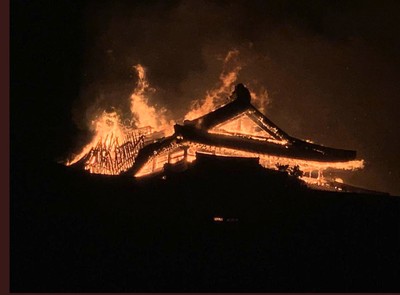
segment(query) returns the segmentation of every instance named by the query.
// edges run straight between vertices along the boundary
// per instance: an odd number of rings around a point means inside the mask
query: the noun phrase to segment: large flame
[[[121,122],[120,117],[116,112],[106,113],[108,112],[103,111],[103,113],[94,120],[91,121],[91,128],[94,133],[92,140],[84,147],[80,153],[74,156],[72,160],[69,161],[65,164],[71,165],[77,162],[82,158],[90,151],[92,147],[96,146],[101,141],[106,147],[110,146],[113,137],[119,139],[123,140],[125,132],[124,133],[124,128]]]
[[[152,132],[161,131],[167,134],[172,132],[172,122],[168,122],[165,117],[166,110],[162,108],[158,109],[154,106],[149,106],[147,95],[148,95],[155,91],[150,85],[146,78],[146,73],[145,68],[139,64],[134,67],[138,75],[138,82],[130,98],[131,105],[130,110],[132,114],[132,121],[136,128],[141,128],[145,127],[150,128]],[[130,125],[122,124],[120,116],[117,112],[108,113],[104,111],[101,115],[97,117],[90,122],[90,128],[94,135],[89,143],[83,148],[81,152],[73,156],[71,160],[67,160],[66,165],[71,165],[77,162],[85,156],[93,147],[98,146],[100,142],[106,148],[110,148],[111,144],[119,141],[119,144],[123,144],[125,139],[129,133],[135,129]]]
[[[228,52],[224,59],[221,74],[220,72],[219,80],[213,89],[206,91],[205,97],[199,101],[197,100],[192,101],[190,111],[185,116],[185,120],[193,120],[212,111],[227,102],[232,92],[234,84],[237,80],[240,71],[243,67],[243,65],[239,59],[240,50],[235,49]],[[262,87],[254,87],[254,89],[250,91],[252,102],[260,111],[264,113],[265,107],[269,101],[268,93],[265,87],[261,86]]]
[[[148,143],[173,132],[172,121],[168,122],[165,116],[166,109],[149,105],[149,98],[156,91],[150,85],[146,78],[146,70],[141,64],[133,66],[138,75],[137,84],[130,98],[130,109],[132,116],[131,125],[122,124],[120,116],[117,112],[108,113],[104,111],[90,123],[94,135],[90,143],[85,146],[67,165],[71,165],[85,157],[85,168],[92,173],[109,174],[118,174],[132,166],[139,150]],[[297,167],[305,174],[301,177],[306,183],[324,185],[328,183],[321,173],[328,169],[354,170],[363,168],[364,164],[363,160],[358,160],[343,162],[322,162],[288,158],[254,153],[242,150],[211,146],[191,142],[187,142],[182,146],[178,144],[172,148],[155,154],[135,175],[137,177],[161,171],[166,164],[189,163],[196,159],[196,152],[209,153],[220,156],[230,156],[258,158],[261,165],[266,168],[277,169],[278,165],[285,167]],[[229,101],[233,86],[242,67],[239,61],[239,50],[230,50],[224,58],[223,67],[218,82],[213,89],[207,91],[205,96],[202,100],[192,102],[192,109],[186,114],[185,119],[190,120],[197,118],[210,112]],[[234,136],[239,136],[262,141],[284,145],[289,143],[285,140],[278,140],[259,129],[258,125],[244,116],[240,116],[217,126],[208,132]],[[254,87],[250,92],[253,104],[262,112],[268,103],[268,91],[263,87]],[[317,177],[312,176],[317,172]]]
[[[233,85],[237,79],[239,73],[242,68],[239,62],[238,56],[240,51],[236,50],[229,51],[224,60],[223,69],[219,77],[219,81],[215,87],[209,91],[207,91],[205,98],[202,99],[200,103],[197,101],[192,102],[191,110],[185,115],[185,120],[192,120],[201,116],[215,109],[218,105],[222,104],[227,97],[231,94]]]
[[[166,112],[166,108],[158,108],[149,104],[149,98],[156,90],[150,86],[146,76],[146,68],[140,64],[133,66],[138,75],[137,84],[130,98],[130,109],[132,116],[133,125],[139,128],[146,127],[150,127],[153,132],[161,131],[165,135],[169,135],[173,133],[173,121],[168,121],[165,116]],[[219,77],[219,81],[214,88],[206,92],[205,97],[200,101],[193,101],[191,110],[186,114],[185,119],[194,119],[207,113],[213,110],[226,102],[230,95],[234,84],[242,67],[239,60],[239,51],[235,49],[229,51],[226,55],[223,62],[223,67]],[[123,138],[122,133],[127,130],[132,130],[132,126],[124,126],[116,112],[110,113],[102,112],[104,113],[92,120],[90,127],[94,134],[92,140],[76,155],[65,164],[71,165],[77,162],[90,151],[92,147],[98,144],[98,142],[113,135],[118,137]],[[262,110],[268,98],[267,91],[263,88],[257,92],[252,91],[251,94],[256,106]],[[115,122],[111,131],[109,126],[103,122]]]
[[[130,98],[131,102],[130,109],[135,118],[135,123],[137,127],[145,127],[149,126],[155,130],[153,131],[170,130],[172,125],[167,121],[165,117],[166,109],[162,108],[158,109],[154,106],[149,106],[147,94],[155,92],[155,88],[151,88],[146,78],[146,70],[142,65],[138,64],[139,65],[134,66],[138,74],[138,81],[137,86],[134,91]]]

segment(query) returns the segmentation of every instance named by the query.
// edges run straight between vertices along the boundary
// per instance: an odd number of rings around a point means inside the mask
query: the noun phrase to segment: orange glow
[[[117,175],[129,168],[134,163],[134,157],[143,145],[145,136],[150,134],[151,128],[129,129],[122,125],[119,117],[117,113],[108,113],[104,112],[100,117],[92,122],[95,130],[95,135],[90,143],[85,146],[80,154],[79,154],[71,161],[66,164],[71,165],[77,162],[83,158],[87,157],[84,164],[84,169],[90,171],[91,173]]]
[[[75,164],[87,155],[89,156],[85,164],[85,169],[92,173],[105,174],[118,174],[133,164],[134,160],[130,158],[124,167],[116,167],[117,162],[126,156],[134,150],[138,148],[137,144],[140,136],[148,137],[152,133],[159,131],[159,136],[164,136],[173,132],[172,122],[167,122],[164,114],[166,110],[162,108],[158,110],[153,106],[149,105],[146,95],[150,94],[155,91],[149,84],[146,78],[145,68],[139,64],[134,67],[138,74],[138,80],[137,85],[130,99],[131,103],[130,109],[133,116],[132,121],[136,128],[131,125],[122,124],[119,114],[115,112],[110,113],[104,112],[92,121],[90,127],[94,134],[92,140],[76,155],[66,162],[67,166]],[[103,162],[110,162],[107,165]],[[142,141],[147,141],[144,137]]]
[[[166,109],[150,105],[149,98],[156,90],[152,88],[146,78],[146,69],[140,64],[133,66],[138,75],[137,85],[130,97],[130,109],[132,116],[131,125],[122,124],[119,114],[115,112],[109,113],[104,112],[90,123],[94,135],[90,143],[85,146],[79,154],[74,156],[66,165],[73,165],[82,159],[85,169],[92,173],[117,175],[132,167],[134,163],[139,150],[148,144],[173,133],[173,122],[166,119]],[[177,167],[177,169],[186,169],[189,164],[196,160],[196,153],[202,153],[220,156],[252,158],[258,159],[260,165],[265,168],[276,170],[286,166],[291,169],[295,167],[302,172],[298,176],[309,185],[329,186],[331,182],[327,181],[324,177],[323,172],[328,169],[353,171],[364,167],[364,160],[358,160],[339,162],[323,162],[257,153],[247,150],[245,146],[237,149],[214,146],[185,140],[179,135],[176,141],[161,149],[154,152],[133,176],[140,177],[161,172],[167,167]],[[289,148],[291,144],[290,140],[264,117],[259,115],[254,109],[248,109],[243,112],[211,128],[207,132],[221,135],[253,140],[280,145],[283,148]],[[205,98],[199,103],[192,103],[192,109],[186,114],[185,119],[192,120],[208,113],[230,101],[233,86],[242,67],[239,62],[239,50],[230,50],[225,58],[222,71],[219,77],[219,81],[214,88],[206,92]],[[257,91],[250,91],[253,104],[262,112],[268,103],[268,94],[265,88],[260,87]],[[215,217],[213,221],[224,221],[221,217]],[[344,182],[339,179],[335,182]]]
[[[160,132],[159,137],[173,134],[173,126],[174,122],[166,119],[166,109],[149,105],[149,98],[156,90],[150,86],[146,76],[146,69],[140,64],[133,66],[138,75],[138,79],[137,84],[130,98],[130,109],[132,116],[131,121],[136,128],[140,128],[144,127],[151,128],[150,132]],[[205,98],[199,103],[198,101],[192,102],[192,110],[187,113],[184,119],[193,119],[205,114],[213,110],[218,106],[227,102],[232,90],[234,84],[242,67],[239,62],[239,51],[235,49],[228,52],[224,59],[222,72],[219,77],[219,81],[214,88],[206,92]],[[76,163],[89,153],[92,149],[100,144],[107,147],[107,149],[111,148],[112,140],[116,140],[122,145],[127,134],[135,130],[131,125],[127,126],[122,124],[119,116],[116,112],[110,113],[103,112],[100,116],[91,121],[90,128],[93,131],[94,135],[90,143],[83,147],[81,152],[66,161],[66,165],[71,165]],[[253,98],[256,104],[262,108],[269,96],[264,88],[259,93],[251,92]],[[264,139],[255,134],[252,138]],[[248,130],[243,130],[239,131],[248,135]],[[243,124],[244,128],[247,124]],[[115,141],[114,145],[118,144]]]
[[[172,130],[172,122],[168,122],[165,117],[166,109],[164,108],[156,109],[156,106],[150,106],[148,102],[148,97],[146,96],[157,91],[153,88],[151,88],[146,78],[146,70],[142,65],[138,64],[139,65],[134,66],[138,74],[138,81],[137,86],[134,91],[130,98],[131,104],[130,109],[135,118],[135,123],[137,127],[141,127],[150,126],[156,131],[165,131],[170,134]]]
[[[247,114],[248,113],[243,113],[231,119],[216,126],[207,132],[214,134],[218,134],[235,136],[257,140],[267,142],[271,142],[283,145],[287,144],[287,141],[282,139],[276,139],[270,134],[257,125]]]
[[[97,146],[99,142],[100,142],[106,146],[106,148],[110,148],[112,142],[112,138],[123,140],[124,134],[123,127],[119,116],[116,112],[108,113],[104,111],[100,116],[91,122],[91,128],[94,132],[94,135],[90,143],[85,146],[79,154],[74,156],[72,160],[71,160],[66,163],[68,166],[73,164],[77,162],[82,158],[90,151],[92,147]]]
[[[306,175],[314,172],[318,172],[318,181],[322,182],[323,177],[322,172],[326,169],[355,171],[364,167],[364,160],[356,160],[344,162],[321,162],[309,160],[291,158],[251,152],[243,150],[220,147],[196,143],[188,141],[190,142],[185,142],[185,146],[187,146],[187,153],[185,161],[189,163],[193,162],[196,158],[196,153],[213,154],[211,155],[222,156],[252,158],[258,158],[261,166],[268,169],[277,170],[276,164],[287,165],[290,167],[299,166],[299,169],[305,173],[305,174],[302,178],[305,182],[310,183],[316,182],[316,178],[309,177]],[[149,159],[147,162],[134,176],[139,177],[162,171],[165,164],[171,163],[169,155],[171,149],[167,149],[161,151]]]
[[[242,68],[238,60],[239,50],[230,50],[224,60],[223,69],[219,77],[219,82],[214,88],[207,92],[205,98],[202,99],[201,104],[197,101],[192,102],[192,107],[190,111],[185,115],[185,120],[192,120],[212,111],[217,107],[226,102],[232,91],[233,84],[236,82],[239,72]]]
[[[205,97],[199,101],[197,100],[192,102],[190,111],[184,117],[185,120],[192,120],[202,116],[216,109],[229,101],[233,86],[237,80],[239,73],[243,67],[239,59],[239,50],[235,49],[228,52],[224,59],[222,71],[220,74],[218,82],[213,89],[207,91]],[[251,91],[250,92],[252,98],[252,102],[261,112],[265,112],[265,107],[268,103],[269,99],[267,90],[263,87],[259,87],[259,89]]]
[[[265,108],[268,104],[269,102],[269,98],[267,90],[263,87],[262,87],[257,91],[250,91],[250,93],[253,105],[257,108],[260,112],[265,113]]]
[[[217,216],[213,218],[214,222],[223,222],[224,220],[224,218],[223,217],[219,217]]]

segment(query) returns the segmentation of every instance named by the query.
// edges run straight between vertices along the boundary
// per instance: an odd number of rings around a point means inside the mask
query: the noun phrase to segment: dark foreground
[[[21,163],[12,166],[11,183],[11,292],[396,292],[400,291],[399,262],[399,197],[358,194],[318,192],[306,189],[284,175],[264,172],[253,167],[233,165],[201,165],[182,174],[170,174],[166,180],[156,179],[136,183],[130,178],[99,177],[86,174],[53,164],[31,165],[28,169]],[[213,222],[215,216],[230,218],[231,222]]]

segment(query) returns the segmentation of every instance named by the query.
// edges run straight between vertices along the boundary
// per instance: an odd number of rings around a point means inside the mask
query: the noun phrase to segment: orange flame
[[[137,127],[144,127],[148,126],[152,127],[156,131],[167,130],[171,129],[170,123],[166,120],[165,115],[166,109],[162,108],[157,110],[155,106],[150,106],[148,102],[146,95],[150,93],[155,92],[155,88],[151,88],[146,78],[146,70],[142,65],[138,64],[139,65],[134,66],[138,74],[138,81],[137,86],[130,99],[131,103],[130,109],[132,113],[135,117],[135,122]]]
[[[91,128],[94,132],[94,135],[90,143],[85,146],[79,154],[74,156],[72,160],[67,161],[66,165],[71,165],[77,162],[89,152],[91,148],[101,141],[108,147],[110,146],[112,137],[117,138],[124,138],[124,128],[122,124],[119,116],[116,112],[108,113],[104,111],[97,119],[96,119],[91,122]]]
[[[143,166],[134,176],[138,177],[161,171],[166,163],[172,164],[184,161],[191,162],[196,158],[196,152],[211,153],[220,156],[257,157],[261,166],[271,169],[276,169],[276,164],[280,163],[290,166],[298,166],[306,175],[301,178],[307,183],[324,183],[322,171],[329,169],[354,170],[363,168],[364,160],[358,160],[343,162],[325,162],[311,161],[266,155],[239,150],[198,144],[191,142],[186,142],[188,151],[180,149],[173,151],[167,151],[156,155]],[[141,131],[137,134],[152,137],[148,134],[157,131],[162,132],[166,135],[173,132],[172,121],[168,122],[165,116],[166,109],[149,105],[148,98],[156,90],[150,86],[146,78],[146,69],[139,64],[134,67],[138,74],[137,84],[130,98],[130,109],[135,127],[145,129],[150,131]],[[190,120],[197,118],[213,110],[222,104],[227,102],[233,86],[242,67],[238,61],[239,50],[230,50],[224,59],[222,72],[219,77],[219,81],[214,88],[206,92],[205,98],[200,102],[192,102],[192,109],[186,114],[185,119]],[[122,125],[120,117],[116,112],[109,113],[103,112],[100,116],[91,122],[91,129],[95,132],[91,142],[84,147],[81,152],[66,164],[71,165],[77,162],[90,152],[93,147],[100,144],[105,150],[110,150],[124,141],[128,134],[134,130],[131,125]],[[255,128],[254,122],[241,118],[237,118],[231,122],[226,123],[217,130],[210,130],[211,133],[222,133],[235,136],[239,134],[253,139],[267,141],[285,145],[287,141],[276,141]],[[268,103],[268,91],[263,87],[258,87],[258,91],[250,91],[252,102],[260,111],[264,112],[264,108]],[[318,171],[318,178],[314,179],[312,175],[312,171]],[[223,221],[223,217],[215,216],[214,221]],[[120,173],[114,169],[111,173],[115,174]]]
[[[228,52],[224,60],[223,69],[219,77],[219,81],[217,85],[211,90],[207,92],[205,97],[202,101],[200,105],[198,101],[192,102],[192,107],[190,111],[185,115],[185,120],[191,120],[199,117],[215,109],[223,100],[225,98],[229,97],[232,91],[232,87],[235,82],[242,67],[239,63],[238,57],[239,55],[239,51],[235,49]]]
[[[137,128],[148,127],[152,128],[152,131],[164,131],[164,134],[170,133],[173,129],[172,122],[167,122],[165,115],[166,110],[162,108],[158,110],[153,106],[149,106],[147,95],[156,90],[150,87],[150,85],[146,78],[146,73],[145,68],[139,64],[134,67],[138,74],[138,81],[133,93],[130,98],[131,104],[130,109],[133,116],[133,120],[134,124]],[[90,143],[85,146],[79,154],[73,156],[72,160],[67,160],[66,165],[71,165],[77,162],[81,159],[95,146],[100,142],[105,145],[106,148],[109,148],[111,144],[111,139],[119,138],[121,144],[128,133],[133,130],[132,126],[122,124],[120,117],[116,112],[108,113],[104,111],[99,117],[91,121],[90,129],[95,133]]]

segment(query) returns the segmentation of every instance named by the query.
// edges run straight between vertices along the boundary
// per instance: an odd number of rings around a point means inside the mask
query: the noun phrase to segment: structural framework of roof
[[[356,152],[351,150],[337,149],[315,144],[290,136],[272,122],[252,105],[249,91],[242,84],[238,84],[235,88],[232,101],[217,109],[205,115],[193,120],[186,120],[183,125],[175,124],[174,129],[174,134],[142,148],[139,152],[132,167],[125,172],[129,174],[138,175],[149,174],[161,169],[164,163],[174,163],[195,157],[196,152],[207,151],[224,155],[244,155],[265,158],[271,166],[288,161],[295,161],[292,163],[303,163],[304,168],[309,165],[309,170],[319,169],[323,167],[329,168],[332,164],[348,162],[356,159]],[[315,162],[320,168],[316,168]]]

